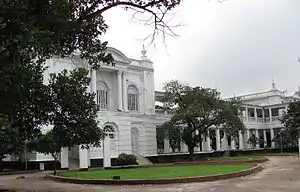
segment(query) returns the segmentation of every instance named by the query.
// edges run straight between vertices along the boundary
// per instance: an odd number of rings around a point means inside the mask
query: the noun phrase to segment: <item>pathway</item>
[[[256,192],[299,192],[300,186],[300,159],[297,157],[288,157],[269,157],[270,161],[263,164],[264,170],[256,174],[240,178],[226,180],[222,180],[213,182],[183,184],[161,185],[128,186],[109,186],[87,185],[81,185],[65,183],[60,183],[43,179],[44,173],[24,174],[26,178],[24,179],[15,179],[19,175],[0,176],[0,186],[3,185],[4,187],[17,189],[17,191],[25,192],[29,191],[42,192],[88,192],[116,192],[114,191],[123,192],[185,192]]]

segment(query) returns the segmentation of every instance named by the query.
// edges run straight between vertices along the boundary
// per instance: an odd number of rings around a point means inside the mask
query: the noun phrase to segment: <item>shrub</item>
[[[117,160],[119,165],[123,166],[124,165],[137,165],[137,159],[135,155],[131,154],[122,153],[118,156]]]

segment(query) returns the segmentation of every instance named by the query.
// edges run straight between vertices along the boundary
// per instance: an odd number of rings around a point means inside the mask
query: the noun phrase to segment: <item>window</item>
[[[138,111],[138,94],[137,89],[133,86],[129,86],[128,89],[128,110],[133,111]]]
[[[115,131],[114,133],[114,128],[110,125],[106,125],[103,130],[103,131],[105,134],[105,136],[109,136],[110,139],[114,139]]]
[[[100,83],[97,83],[97,104],[99,105],[100,109],[108,109],[108,93],[106,85],[102,82],[98,82]]]

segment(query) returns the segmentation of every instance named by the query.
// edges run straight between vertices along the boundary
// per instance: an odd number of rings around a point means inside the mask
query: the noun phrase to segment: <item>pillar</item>
[[[269,113],[270,123],[272,120],[272,111],[270,107],[269,109]]]
[[[61,154],[60,158],[61,166],[62,169],[68,169],[69,167],[69,148],[67,147],[63,148],[61,150],[60,156]]]
[[[247,122],[249,119],[248,111],[248,107],[245,107],[245,113]]]
[[[244,144],[243,141],[243,135],[241,131],[239,131],[239,149],[242,150],[243,150],[244,146],[242,145]]]
[[[254,108],[254,113],[255,121],[257,121],[258,120],[257,115],[257,108]]]
[[[216,150],[219,151],[221,150],[220,141],[220,130],[218,129],[216,129]]]
[[[96,70],[92,69],[91,72],[91,93],[94,93],[95,94],[95,98],[94,99],[95,103],[97,103],[97,93],[96,95],[97,89],[96,85],[97,79],[96,74]]]
[[[106,168],[111,167],[111,157],[110,142],[110,138],[107,136],[106,135],[103,141],[103,167]]]
[[[79,168],[82,169],[88,169],[88,150],[84,148],[82,149],[80,145],[79,147]]]
[[[210,152],[211,150],[211,142],[210,137],[208,134],[206,137],[207,151]]]
[[[122,106],[123,108],[122,103],[122,71],[119,70],[117,74],[117,79],[118,95],[118,109],[121,110],[122,110]]]
[[[255,131],[255,135],[259,140],[259,132],[257,128]],[[256,146],[256,148],[260,148],[260,143],[257,143]]]
[[[272,128],[270,129],[271,143],[271,147],[274,148],[275,148],[275,142],[273,141],[274,137],[274,129]]]
[[[231,149],[234,150],[236,149],[236,143],[234,138],[232,136],[231,139]]]
[[[171,152],[170,149],[169,140],[168,139],[164,139],[164,153],[170,153]]]
[[[264,128],[263,132],[264,142],[264,148],[265,148],[267,140],[266,130]]]
[[[124,70],[123,75],[123,79],[122,77],[123,85],[123,108],[126,112],[128,110],[128,106],[126,105],[128,105],[127,96],[127,86],[126,77],[126,73]]]
[[[226,131],[224,131],[224,134],[222,142],[222,150],[227,150],[228,148],[228,140]]]
[[[250,138],[250,131],[248,128],[246,131],[246,136],[247,142],[246,140],[247,144],[247,147],[249,150],[250,146],[249,140]]]

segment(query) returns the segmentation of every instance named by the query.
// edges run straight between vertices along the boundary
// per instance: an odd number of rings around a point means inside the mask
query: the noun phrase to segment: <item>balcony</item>
[[[248,121],[254,121],[262,123],[277,122],[279,121],[280,117],[281,116],[272,116],[274,117],[269,118],[271,117],[259,118],[261,117],[254,118],[256,117],[248,117]],[[243,116],[242,119],[245,121],[247,121],[247,117]]]

